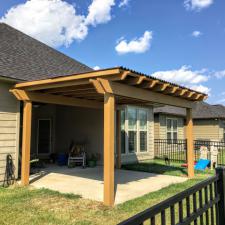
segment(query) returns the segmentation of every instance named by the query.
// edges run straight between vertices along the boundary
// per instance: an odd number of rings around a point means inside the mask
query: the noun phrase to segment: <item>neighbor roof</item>
[[[29,36],[15,29],[4,23],[0,23],[0,76],[24,81],[44,79],[54,77],[87,72],[92,71],[91,68],[69,57],[56,50]]]
[[[198,102],[193,110],[193,118],[196,119],[224,119],[225,117],[225,106],[221,105],[211,105],[205,102]],[[159,107],[154,109],[154,112],[155,114],[160,113],[169,114],[173,115],[182,116],[182,117],[186,115],[186,113],[185,109],[180,108],[171,106],[165,106],[163,107]]]

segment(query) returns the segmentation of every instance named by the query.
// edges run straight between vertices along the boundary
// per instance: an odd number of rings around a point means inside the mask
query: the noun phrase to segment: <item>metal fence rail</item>
[[[170,161],[185,162],[187,161],[187,140],[185,139],[172,140],[162,139],[154,139],[155,158],[159,159],[163,159],[168,158]],[[225,167],[225,141],[219,141],[199,140],[195,140],[194,143],[194,149],[195,161],[198,161],[200,157],[200,150],[201,146],[203,146],[207,147],[210,152],[211,146],[212,146],[216,147],[218,151],[218,165],[224,165]]]
[[[156,139],[154,140],[155,158],[159,159],[163,159],[167,158],[172,161],[176,161],[180,162],[182,161],[186,161],[187,157],[187,140],[185,139],[169,140],[171,139]]]
[[[141,225],[145,224],[156,225],[191,225],[189,224],[198,225],[224,225],[225,221],[224,205],[225,203],[224,199],[225,187],[225,168],[218,168],[215,176],[211,177],[204,181],[178,194],[140,213],[118,224],[120,225]]]

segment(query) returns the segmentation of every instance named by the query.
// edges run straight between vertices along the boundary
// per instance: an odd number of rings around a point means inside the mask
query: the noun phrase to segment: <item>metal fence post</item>
[[[217,168],[216,169],[216,173],[219,177],[218,184],[217,182],[217,187],[218,195],[220,196],[220,200],[218,204],[218,220],[219,224],[217,225],[224,225],[225,221],[225,167],[219,167]]]

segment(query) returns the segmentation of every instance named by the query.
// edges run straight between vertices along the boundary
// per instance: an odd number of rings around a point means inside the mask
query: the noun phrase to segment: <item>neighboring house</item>
[[[207,103],[203,102],[199,102],[193,110],[194,138],[196,140],[204,140],[219,141],[224,140],[225,134],[225,107],[221,105],[211,105]],[[185,109],[180,108],[171,106],[165,106],[159,107],[154,109],[155,129],[155,139],[185,139],[185,119],[186,113]]]

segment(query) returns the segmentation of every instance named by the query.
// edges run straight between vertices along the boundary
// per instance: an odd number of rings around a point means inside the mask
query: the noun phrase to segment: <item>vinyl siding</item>
[[[158,139],[167,139],[167,129],[166,122],[167,118],[170,118],[177,119],[178,123],[178,139],[185,139],[185,131],[184,122],[184,118],[180,117],[178,117],[170,115],[162,114],[158,114],[158,120],[156,116],[155,126],[155,130],[156,134],[155,138]]]
[[[212,119],[209,119],[205,120],[194,120],[194,139],[198,139],[213,140],[217,141],[221,140],[221,136],[220,132],[219,121],[217,120]]]
[[[6,162],[6,158],[7,154],[11,154],[14,160],[14,164],[16,168],[16,177],[18,173],[18,163],[19,141],[19,130],[20,110],[19,103],[16,99],[9,91],[13,84],[12,83],[8,83],[4,81],[0,81],[0,182],[1,184],[4,179]]]

